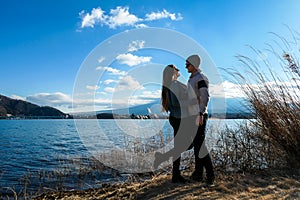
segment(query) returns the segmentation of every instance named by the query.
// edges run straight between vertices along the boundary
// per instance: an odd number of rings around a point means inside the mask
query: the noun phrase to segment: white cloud
[[[129,26],[133,26],[138,22],[142,20],[140,19],[134,15],[129,13],[129,7],[121,7],[119,6],[115,9],[111,9],[110,14],[112,15],[110,16],[109,17],[107,23],[110,28],[115,28],[115,27],[124,25]]]
[[[109,13],[105,15],[105,11],[100,8],[93,8],[91,12],[86,13],[85,11],[81,11],[79,14],[81,18],[81,28],[91,27],[92,28],[97,25],[103,26],[103,25],[107,26],[112,29],[123,26],[131,26],[139,28],[148,26],[142,22],[155,21],[153,20],[168,19],[175,21],[182,20],[183,18],[180,13],[174,14],[176,13],[171,13],[165,9],[161,12],[157,12],[147,13],[145,18],[141,18],[129,12],[129,6],[121,7],[123,6],[119,6],[114,9],[111,9]]]
[[[123,76],[127,74],[127,72],[123,71],[113,68],[106,66],[99,66],[95,69],[98,70],[103,70],[108,72],[113,75],[119,75]]]
[[[41,106],[55,106],[64,105],[68,105],[68,106],[72,104],[72,99],[69,95],[59,92],[55,92],[57,93],[40,93],[28,96],[27,98],[26,96],[26,101],[28,101],[37,104]]]
[[[101,92],[97,92],[94,94],[101,95],[107,95],[107,93],[103,91],[99,91]]]
[[[250,88],[259,93],[260,91],[264,89],[264,86],[260,84],[254,84],[256,83],[245,85],[247,84],[243,85],[233,83],[228,81],[225,81],[220,84],[216,85],[217,84],[211,84],[210,87],[210,93],[212,97],[231,98],[246,98],[245,93],[242,91],[248,91],[249,87]],[[299,99],[300,97],[297,92],[298,90],[298,86],[300,85],[300,81],[294,80],[293,81],[281,82],[276,82],[272,81],[268,82],[265,82],[265,84],[268,88],[272,88],[272,90],[276,92],[276,90],[278,94],[280,97],[282,88],[285,88],[294,99]]]
[[[98,90],[100,87],[96,85],[92,86],[88,85],[85,87],[89,90]]]
[[[74,102],[72,112],[74,113],[83,112],[87,112],[103,110],[110,109],[111,107],[111,99],[109,98],[86,98],[82,97],[82,98],[75,99]],[[89,95],[88,97],[90,97]]]
[[[116,58],[121,64],[125,64],[129,66],[133,66],[138,65],[144,63],[150,62],[152,58],[151,57],[137,56],[129,53],[127,54],[121,54],[116,57]]]
[[[108,85],[112,83],[117,83],[117,81],[118,80],[108,79],[103,82],[105,83],[103,84]]]
[[[147,28],[148,26],[147,25],[142,23],[143,24],[138,24],[134,27],[139,28]]]
[[[141,95],[137,95],[136,98],[143,99],[159,99],[161,96],[161,90],[156,90],[152,91],[148,90],[147,91],[143,91]]]
[[[289,101],[290,99],[289,100],[290,96],[294,101],[299,101],[300,99],[299,90],[300,82],[299,78],[298,80],[292,79],[294,80],[283,82],[277,82],[273,81],[269,82],[266,82],[265,85],[268,88],[272,88],[272,91],[274,91],[276,96],[277,95],[279,96],[275,98],[281,99],[285,101]],[[254,88],[258,91],[260,91],[263,86],[261,85],[255,85],[256,87]],[[282,96],[282,92],[289,95],[283,96]]]
[[[16,95],[11,95],[11,97],[12,99],[21,100],[25,101],[26,99],[27,98]]]
[[[137,51],[139,49],[143,48],[145,44],[145,41],[141,40],[143,41],[137,40],[136,41],[132,41],[129,45],[129,47],[128,51],[132,52],[133,51]]]
[[[129,106],[138,105],[146,104],[152,102],[156,100],[159,100],[161,96],[161,90],[145,90],[147,91],[142,91],[141,93],[133,95],[128,98],[128,102]],[[143,90],[146,88],[141,88],[139,89]]]
[[[132,106],[139,105],[147,104],[153,102],[153,99],[142,99],[136,98],[132,97],[134,98],[129,98],[127,104],[128,102],[128,106]]]
[[[121,92],[125,91],[128,92],[133,91],[139,89],[143,90],[144,88],[142,85],[131,76],[125,76],[118,80],[113,80],[109,79],[103,82],[105,83],[103,84],[116,83],[115,87],[106,87],[105,86],[104,91],[110,93],[115,93],[115,95],[121,95],[122,97],[122,94],[117,92]]]
[[[106,92],[111,93],[115,92],[115,88],[111,87],[108,87],[104,88],[105,93]]]
[[[137,81],[131,76],[126,76],[122,78],[118,83],[115,89],[115,91],[125,91],[123,90],[127,91],[139,89],[143,89],[143,88],[138,81]]]
[[[85,11],[81,11],[79,14],[82,19],[81,26],[81,28],[89,27],[93,28],[94,26],[99,24],[100,26],[106,25],[110,28],[115,28],[118,26],[135,26],[138,22],[142,20],[133,14],[129,13],[129,7],[123,7],[119,6],[115,9],[111,9],[110,11],[110,15],[106,15],[104,11],[99,7],[97,8],[93,8],[91,12],[89,13],[85,13]]]
[[[95,24],[106,24],[106,21],[107,17],[104,13],[104,11],[100,8],[93,8],[91,12],[92,13],[85,13],[85,11],[81,11],[79,14],[82,18],[81,28],[89,27],[93,28]]]
[[[146,14],[146,19],[144,20],[149,21],[150,21],[162,19],[169,18],[173,21],[183,20],[182,19],[184,18],[181,15],[181,13],[177,13],[177,16],[175,13],[171,13],[164,9],[163,11],[159,12],[153,12],[149,14]]]
[[[210,88],[210,94],[212,97],[227,98],[232,98],[245,97],[245,96],[241,89],[241,86],[238,85],[228,81],[225,81],[221,83],[216,85],[217,84],[211,84],[209,88]]]
[[[117,94],[122,94],[122,92],[128,92],[139,89],[143,91],[143,88],[138,81],[134,80],[131,76],[127,76],[120,80],[118,84],[115,88],[109,87],[104,88],[104,92],[97,92],[97,94],[102,96],[96,97],[89,93],[75,95],[74,99],[68,95],[60,92],[52,93],[40,93],[28,96],[26,100],[41,106],[49,106],[54,107],[66,113],[81,112],[87,112],[100,110],[111,109],[111,106],[118,107],[118,108],[144,104],[151,102],[155,96],[158,92],[158,91],[151,94],[151,91],[145,92],[140,96],[136,96],[112,99],[110,96],[112,93],[117,92]],[[95,88],[97,87],[91,87],[91,89]]]
[[[105,59],[106,58],[102,56],[98,59],[98,63],[102,63]]]

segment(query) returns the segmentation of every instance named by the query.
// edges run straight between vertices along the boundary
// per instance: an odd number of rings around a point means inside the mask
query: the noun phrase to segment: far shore
[[[142,120],[153,119],[168,119],[168,116],[163,115],[159,115],[135,114],[128,115],[124,114],[123,114],[101,113],[100,114],[94,115],[73,115],[69,114],[66,116],[0,116],[0,120],[9,120],[38,119],[138,119]],[[227,113],[225,114],[219,113],[215,114],[210,114],[209,117],[211,119],[254,119],[255,117],[250,113]]]

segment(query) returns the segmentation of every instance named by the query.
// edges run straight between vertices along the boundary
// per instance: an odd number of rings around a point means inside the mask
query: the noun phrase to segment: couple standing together
[[[163,110],[169,113],[169,121],[174,131],[174,148],[165,153],[155,152],[154,169],[157,169],[160,164],[172,157],[173,159],[172,182],[177,183],[183,183],[187,181],[181,176],[179,167],[180,165],[181,153],[194,147],[195,165],[195,169],[190,178],[196,181],[203,181],[203,170],[205,167],[206,175],[206,183],[212,186],[215,178],[211,158],[205,144],[205,133],[207,121],[208,120],[207,107],[209,100],[208,81],[207,77],[203,74],[199,68],[201,60],[198,55],[191,55],[186,60],[186,69],[191,75],[189,78],[187,86],[176,79],[180,76],[179,68],[171,64],[165,67],[163,74],[162,92],[161,97]]]

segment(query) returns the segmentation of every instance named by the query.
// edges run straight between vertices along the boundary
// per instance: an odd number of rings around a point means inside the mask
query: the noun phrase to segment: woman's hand
[[[202,126],[203,124],[203,115],[198,115],[196,119],[196,122],[195,122],[197,126]]]

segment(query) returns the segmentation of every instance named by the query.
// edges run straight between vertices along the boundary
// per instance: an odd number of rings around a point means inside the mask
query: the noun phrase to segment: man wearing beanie
[[[208,86],[209,82],[207,78],[199,69],[201,61],[200,57],[197,55],[190,55],[186,60],[186,67],[188,71],[191,75],[188,81],[188,95],[190,99],[195,98],[195,95],[198,100],[198,105],[190,105],[188,108],[191,119],[193,121],[192,126],[198,126],[196,135],[193,141],[195,160],[195,170],[192,175],[191,179],[198,181],[202,181],[203,177],[203,168],[205,167],[206,172],[207,184],[212,187],[215,178],[214,173],[213,167],[210,155],[205,145],[205,136],[206,126],[208,118],[207,108],[209,100],[209,93]]]

